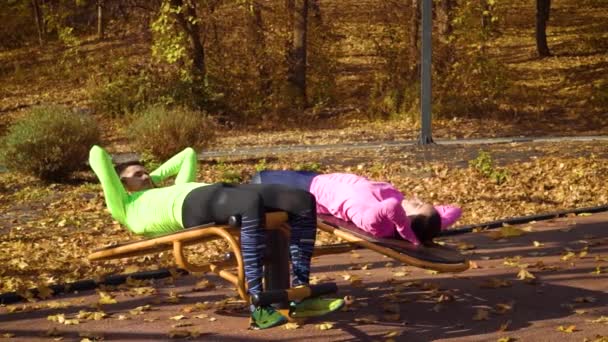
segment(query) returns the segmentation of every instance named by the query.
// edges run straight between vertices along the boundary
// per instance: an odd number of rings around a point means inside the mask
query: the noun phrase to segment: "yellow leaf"
[[[574,302],[579,303],[593,303],[597,301],[598,300],[594,297],[590,296],[587,296],[583,297],[576,297],[574,300]]]
[[[79,335],[81,337],[87,339],[91,341],[99,341],[104,339],[104,335],[102,333],[96,332],[80,332]]]
[[[496,240],[504,238],[516,237],[525,234],[525,231],[521,229],[511,226],[503,226],[499,231],[495,231],[488,233],[489,234],[487,235]]]
[[[132,315],[140,315],[144,313],[144,311],[149,311],[151,307],[150,305],[143,305],[145,306],[140,306],[133,309],[128,312]]]
[[[473,320],[477,321],[484,320],[488,320],[489,318],[489,311],[488,311],[484,309],[477,309],[477,310],[474,316],[473,315]]]
[[[61,336],[62,333],[55,327],[51,329],[50,329],[45,332],[45,336],[50,337],[56,337]]]
[[[576,331],[576,327],[575,325],[571,325],[566,327],[560,325],[557,329],[559,331],[566,333],[572,333]]]
[[[370,315],[362,317],[353,319],[356,323],[365,324],[373,324],[377,322],[378,320],[378,318],[374,315]]]
[[[168,334],[169,338],[186,338],[191,336],[191,334],[189,331],[185,330],[170,330]]]
[[[486,280],[479,286],[482,288],[496,288],[509,287],[512,285],[511,282],[497,278],[491,278]]]
[[[544,246],[544,244],[537,241],[533,241],[534,248],[535,247],[539,247]]]
[[[333,323],[329,322],[323,322],[325,323],[317,324],[316,327],[317,329],[322,330],[328,330],[333,328]]]
[[[182,315],[178,315],[174,316],[169,318],[169,319],[177,321],[179,320],[186,319],[186,316]]]
[[[590,213],[579,213],[577,216],[581,217],[592,216],[592,214]]]
[[[193,289],[193,291],[205,291],[213,289],[216,287],[214,283],[209,281],[209,280],[204,279],[198,282],[197,282]]]
[[[495,305],[495,311],[500,314],[504,314],[512,310],[513,308],[513,304],[511,304],[499,303]]]
[[[534,279],[536,278],[533,274],[526,270],[526,269],[523,268],[518,272],[517,277],[519,280]]]
[[[41,299],[45,299],[50,298],[53,294],[54,293],[52,289],[51,289],[45,284],[39,284],[37,287],[38,293],[38,297]]]
[[[100,300],[99,298],[98,303],[98,304],[102,305],[113,304],[117,303],[116,299],[115,299],[110,295],[107,293],[103,291],[99,291]]]
[[[294,322],[289,322],[291,323],[286,323],[284,326],[285,329],[290,330],[294,330],[299,328],[300,326],[299,324]]]
[[[124,273],[128,274],[133,273],[135,273],[139,271],[141,269],[136,265],[129,265],[124,269]]]
[[[14,337],[17,336],[13,333],[2,333],[4,334],[0,335],[1,336],[4,338],[5,338],[9,339]]]
[[[508,321],[502,324],[501,325],[499,328],[499,332],[502,332],[507,331],[511,323],[511,320]]]
[[[399,333],[401,332],[396,331],[392,331],[388,333],[383,337],[389,338],[394,337],[395,337],[401,334]]]
[[[591,323],[603,323],[608,324],[608,316],[602,316],[597,319],[593,320],[590,320]]]
[[[502,337],[497,340],[497,342],[512,342],[516,341],[516,339],[511,337]]]

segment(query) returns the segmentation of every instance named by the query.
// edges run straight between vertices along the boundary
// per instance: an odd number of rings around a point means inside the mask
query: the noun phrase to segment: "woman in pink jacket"
[[[391,238],[402,238],[416,245],[432,240],[441,230],[446,229],[459,219],[462,213],[460,208],[449,205],[433,206],[415,199],[405,199],[402,193],[389,183],[372,181],[364,177],[352,174],[343,173],[320,174],[304,171],[263,171],[254,175],[251,183],[276,184],[283,184],[310,191],[316,198],[318,214],[329,214],[333,216],[352,223],[363,230],[378,237]]]

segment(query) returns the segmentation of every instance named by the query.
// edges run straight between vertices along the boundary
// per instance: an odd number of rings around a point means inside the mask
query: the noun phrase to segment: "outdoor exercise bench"
[[[347,241],[353,247],[350,249],[360,248],[364,248],[372,250],[406,264],[417,267],[433,270],[440,272],[461,272],[469,269],[469,262],[458,250],[434,243],[420,246],[415,246],[407,241],[401,239],[381,238],[376,237],[362,230],[351,223],[339,219],[329,215],[319,215],[317,225],[318,229],[327,232]],[[329,247],[327,253],[320,250],[314,254],[334,254]],[[344,252],[346,248],[339,252]]]
[[[153,238],[110,246],[95,250],[88,258],[93,261],[106,260],[136,256],[172,250],[177,266],[192,272],[213,272],[234,285],[242,299],[249,300],[246,287],[240,243],[240,218],[232,217],[228,225],[208,224]],[[444,272],[460,272],[469,268],[468,260],[457,250],[436,244],[424,246],[415,246],[405,240],[378,238],[363,231],[352,224],[327,215],[319,215],[317,225],[319,229],[344,239],[347,243],[315,247],[314,256],[344,253],[359,248],[367,248],[409,265]],[[263,303],[281,301],[283,306],[286,300],[300,299],[328,293],[336,290],[335,284],[322,284],[301,289],[289,289],[289,250],[288,245],[290,232],[285,212],[266,213],[267,244],[264,277],[266,293],[257,298],[252,298],[256,302]],[[189,262],[184,254],[184,247],[209,241],[223,238],[228,244],[230,257],[223,260],[212,261],[202,265],[195,265]],[[228,270],[236,267],[236,274]]]

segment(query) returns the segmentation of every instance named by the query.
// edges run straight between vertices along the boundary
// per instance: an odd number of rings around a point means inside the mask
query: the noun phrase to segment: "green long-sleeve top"
[[[156,184],[171,176],[176,176],[174,185],[160,188],[149,189],[132,193],[127,192],[114,168],[110,155],[99,146],[93,146],[90,151],[89,162],[91,167],[101,182],[107,206],[113,218],[125,226],[134,233],[149,236],[159,235],[183,229],[182,216],[182,205],[187,195],[194,189],[208,184],[195,182],[197,161],[195,151],[191,148],[185,149],[168,160],[150,174],[152,181]]]

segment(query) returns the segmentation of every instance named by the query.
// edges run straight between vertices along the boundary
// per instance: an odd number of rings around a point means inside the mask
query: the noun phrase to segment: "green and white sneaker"
[[[281,325],[287,322],[287,318],[270,306],[265,306],[263,307],[256,307],[251,314],[250,321],[250,328],[256,330],[265,329]]]
[[[338,310],[342,308],[345,303],[343,299],[325,299],[316,297],[318,298],[310,298],[303,301],[299,303],[291,302],[291,317],[298,318],[315,317],[325,315]]]

